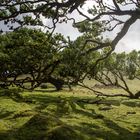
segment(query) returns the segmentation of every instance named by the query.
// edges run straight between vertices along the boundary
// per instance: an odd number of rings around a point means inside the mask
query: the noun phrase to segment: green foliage
[[[130,89],[127,81],[130,80],[139,79],[140,81],[139,75],[140,77],[139,73],[140,69],[139,52],[138,52],[134,50],[128,54],[127,54],[124,52],[119,54],[115,53],[113,53],[106,59],[102,61],[97,64],[96,71],[95,75],[94,75],[91,73],[88,75],[95,78],[94,79],[98,81],[100,83],[106,86],[115,86],[121,88],[127,92],[129,94],[128,97],[133,98],[139,98],[139,93],[138,91],[132,92],[132,90]],[[137,90],[139,90],[138,88]]]
[[[77,27],[80,32],[90,34],[91,36],[91,33],[93,37],[101,35],[101,33],[104,31],[105,27],[104,29],[104,24],[101,22],[94,22],[94,23],[87,20],[83,21],[85,22],[82,22],[74,24],[74,27]]]
[[[137,77],[139,77],[140,64],[139,66],[140,62],[140,53],[134,50],[135,51],[133,51],[129,54],[128,54],[127,58],[128,56],[127,62],[128,64],[127,68],[127,72],[129,75],[129,79],[133,79]]]
[[[56,68],[60,61],[61,57],[61,53],[59,50],[64,46],[60,44],[64,42],[62,41],[66,42],[65,41],[62,35],[58,34],[57,34],[53,37],[49,37],[50,33],[44,33],[40,30],[34,30],[26,28],[21,29],[14,32],[8,33],[0,36],[1,43],[0,44],[1,48],[0,49],[0,61],[2,68],[0,74],[1,72],[1,82],[7,82],[11,85],[11,82],[15,84],[18,83],[27,82],[31,82],[32,86],[36,86],[38,83],[38,85],[43,82],[43,79],[47,81],[46,79],[53,74],[54,74],[56,78],[55,69]],[[10,83],[10,79],[12,80]]]
[[[101,62],[98,67],[100,67],[99,71],[106,71],[110,72],[109,71],[113,73],[114,72],[119,72],[124,73],[122,74],[126,76],[130,79],[132,79],[136,78],[136,76],[138,72],[140,67],[139,66],[139,54],[138,52],[134,50],[135,51],[133,51],[128,54],[127,54],[124,52],[119,54],[115,53],[113,53],[106,59]]]
[[[0,42],[1,48],[0,47],[1,57],[1,62],[2,66],[1,73],[1,82],[9,84],[9,85],[14,84],[23,88],[25,88],[25,84],[27,83],[28,87],[32,88],[38,87],[41,83],[50,82],[56,86],[57,90],[62,88],[63,83],[68,84],[70,79],[70,83],[77,83],[81,78],[90,68],[95,63],[99,56],[99,52],[92,52],[87,54],[86,52],[93,47],[93,44],[85,44],[87,37],[86,35],[81,36],[74,41],[69,41],[64,38],[61,34],[56,34],[51,36],[50,32],[44,33],[40,30],[30,29],[26,28],[22,28],[17,31],[1,35],[0,37],[1,43]]]
[[[91,67],[95,64],[96,60],[100,57],[99,52],[95,52],[87,53],[85,52],[87,51],[93,47],[93,45],[91,44],[85,44],[86,39],[87,37],[83,35],[83,36],[78,37],[75,41],[69,42],[69,43],[68,47],[63,50],[62,55],[62,62],[60,66],[60,75],[63,77],[69,78],[71,82],[72,81],[78,82],[86,72],[88,72],[90,68]]]

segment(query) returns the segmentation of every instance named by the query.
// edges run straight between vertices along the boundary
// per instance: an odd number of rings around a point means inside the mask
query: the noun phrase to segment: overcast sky
[[[133,50],[133,49],[140,50],[140,20],[138,20],[135,24],[130,27],[132,28],[130,28],[128,33],[127,34],[118,44],[116,48],[116,51],[120,52],[125,51],[127,52]]]
[[[124,51],[129,52],[134,49],[139,50],[140,50],[140,20],[137,20],[137,22],[131,26],[128,32],[124,38],[120,41],[116,47],[116,50],[114,50],[118,52],[122,52]],[[81,35],[78,31],[77,29],[72,27],[72,21],[70,21],[66,24],[67,23],[57,24],[56,32],[58,32],[64,34],[66,36],[71,36],[69,37],[73,40],[77,38],[77,37]],[[93,1],[88,0],[86,4],[83,8],[84,15],[85,13],[86,15],[86,11],[87,9],[92,7]],[[79,21],[83,19],[83,17],[79,16],[79,14],[75,12],[73,12],[70,16],[70,17],[74,17],[77,21]],[[113,32],[108,33],[108,37],[110,38],[111,37],[115,37],[117,31],[113,31]],[[2,30],[6,30],[6,28],[2,22],[0,22],[0,26],[4,29]],[[111,0],[105,0],[110,4]],[[128,7],[126,8],[130,8],[132,7]],[[47,24],[49,24],[48,22]]]
[[[137,22],[131,26],[126,36],[120,41],[116,47],[116,50],[114,50],[118,52],[122,52],[124,51],[129,52],[134,49],[139,50],[140,50],[140,20],[137,20]],[[71,39],[76,39],[76,37],[80,35],[80,34],[77,29],[74,29],[71,24],[73,22],[68,22],[66,25],[65,23],[57,25],[56,33],[57,32],[59,32],[65,35],[66,36],[70,36]],[[76,18],[77,20],[81,20],[83,18],[79,16],[78,15],[77,13],[73,13],[72,16]],[[88,1],[85,7],[84,8],[86,9],[92,6],[91,1]],[[109,37],[115,37],[116,33],[116,31],[109,33]]]

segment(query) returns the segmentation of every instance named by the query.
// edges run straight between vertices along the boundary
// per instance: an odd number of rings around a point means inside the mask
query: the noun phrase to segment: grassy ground
[[[68,91],[68,89],[63,90],[59,92],[51,91],[39,90],[39,89],[33,92],[26,91],[22,92],[22,97],[15,95],[11,92],[5,97],[1,91],[0,102],[0,140],[140,140],[140,120],[139,122],[140,114],[140,100],[132,100],[125,98],[108,98],[100,99],[102,98],[97,98],[90,92],[84,89],[76,88],[72,91]],[[101,100],[99,104],[95,104],[96,100]],[[9,91],[5,91],[6,94]]]

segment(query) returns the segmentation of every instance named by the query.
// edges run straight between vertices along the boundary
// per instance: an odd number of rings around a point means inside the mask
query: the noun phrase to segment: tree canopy
[[[60,49],[64,48],[63,43],[67,41],[61,35],[57,34],[52,37],[48,39],[49,35],[49,33],[43,33],[43,32],[39,30],[35,30],[24,28],[23,28],[19,30],[18,31],[5,34],[0,36],[0,53],[1,58],[0,60],[2,68],[1,69],[1,82],[3,82],[8,85],[14,84],[21,87],[24,87],[23,83],[30,82],[31,84],[31,88],[34,88],[40,85],[43,81],[50,82],[51,79],[52,81],[52,72],[54,76],[55,70],[59,64],[61,59],[61,54]],[[56,79],[59,76],[55,76]]]
[[[39,86],[43,83],[52,83],[59,91],[64,83],[68,85],[75,84],[79,81],[84,79],[90,70],[92,65],[95,65],[97,59],[100,57],[99,52],[94,52],[86,53],[93,47],[92,44],[83,45],[87,36],[84,35],[78,38],[74,42],[64,38],[61,34],[54,34],[50,36],[50,33],[44,33],[40,30],[24,28],[19,29],[13,32],[9,32],[5,34],[1,34],[0,37],[1,42],[0,43],[0,62],[2,67],[0,73],[0,82],[6,86],[11,85],[16,85],[23,88],[27,88],[24,85],[28,82],[29,89],[33,89]]]
[[[123,96],[133,98],[139,98],[140,96],[140,92],[138,88],[135,94],[134,91],[132,91],[128,84],[128,80],[132,80],[136,79],[140,80],[140,72],[139,74],[140,68],[140,52],[133,50],[133,51],[127,54],[125,52],[117,54],[118,53],[115,53],[111,54],[108,58],[98,64],[96,68],[96,73],[93,74],[91,73],[88,75],[103,85],[107,87],[108,86],[112,86],[123,89],[125,91],[129,94],[128,95],[124,94],[115,94],[109,95],[102,93],[101,93],[98,95],[105,96]]]
[[[31,26],[44,26],[50,29],[54,29],[56,28],[56,24],[61,22],[65,22],[69,20],[73,20],[73,24],[75,25],[87,22],[89,22],[93,24],[97,22],[97,21],[101,23],[105,30],[113,31],[116,27],[121,25],[122,27],[120,31],[116,36],[111,42],[111,49],[114,50],[114,49],[117,44],[126,34],[131,25],[137,21],[140,17],[140,2],[137,0],[109,0],[111,1],[103,0],[99,0],[91,1],[90,4],[94,6],[86,11],[90,14],[85,14],[85,11],[82,11],[82,7],[86,4],[87,0],[48,0],[50,1],[42,0],[11,0],[2,0],[0,4],[0,21],[4,22],[10,29],[22,27],[26,25]],[[74,18],[76,17],[69,18],[69,14],[73,14],[71,13],[75,11],[77,11],[80,15],[84,17],[84,20],[80,21],[80,23],[76,23],[75,19]],[[109,46],[109,44],[107,43],[98,43],[97,49]],[[52,27],[42,21],[45,19],[47,19],[52,21]],[[92,39],[92,44],[93,42],[97,44],[97,42],[93,41],[93,40]],[[126,16],[126,18],[122,19],[123,16]],[[14,27],[13,23],[16,23]],[[87,41],[91,43],[91,41]]]
[[[3,67],[1,69],[1,81],[6,82],[9,84],[13,83],[23,88],[23,83],[30,82],[32,88],[39,86],[44,81],[53,83],[57,89],[60,89],[63,83],[66,82],[76,83],[89,75],[94,77],[99,67],[105,67],[111,70],[113,65],[120,67],[124,72],[123,68],[128,71],[131,69],[131,73],[129,73],[129,78],[132,79],[135,77],[139,78],[139,71],[135,72],[138,66],[138,62],[136,62],[137,52],[132,52],[127,59],[127,68],[117,65],[116,64],[110,55],[114,50],[119,41],[125,36],[129,29],[140,17],[140,2],[137,0],[99,0],[91,1],[91,7],[86,12],[82,9],[86,4],[88,0],[48,0],[50,1],[42,0],[2,0],[0,3],[0,20],[1,24],[0,47],[0,62]],[[73,27],[78,29],[83,34],[72,42],[69,37],[67,39],[60,34],[53,34],[58,22],[59,23],[68,22],[69,20],[73,20]],[[119,27],[120,29],[113,39],[104,38],[104,33],[108,31],[110,32]],[[115,61],[126,61],[125,54],[116,55]],[[98,65],[102,60],[107,59],[112,64],[102,65]],[[74,14],[76,12],[83,17],[80,21],[76,21]],[[42,27],[48,29],[48,31],[44,33],[41,31]],[[6,30],[2,29],[4,24],[6,26]],[[41,27],[41,30],[36,30],[36,27]],[[2,33],[11,30],[11,33]],[[56,82],[61,83],[61,86],[57,85]],[[118,55],[120,59],[117,59]],[[21,75],[26,75],[25,77]]]

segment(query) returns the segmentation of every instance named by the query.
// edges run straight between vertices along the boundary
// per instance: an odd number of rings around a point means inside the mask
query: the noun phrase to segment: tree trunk
[[[61,90],[64,84],[64,81],[61,79],[56,79],[52,77],[49,77],[47,81],[49,83],[53,84],[56,88],[57,90]]]

